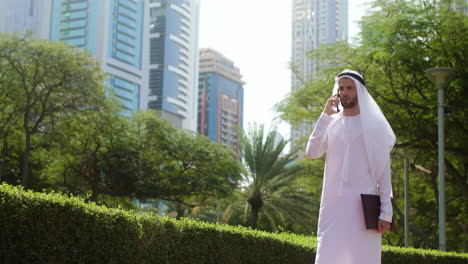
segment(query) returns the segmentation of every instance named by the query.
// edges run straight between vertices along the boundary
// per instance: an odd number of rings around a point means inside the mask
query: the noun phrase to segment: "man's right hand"
[[[336,106],[340,105],[339,104],[339,99],[337,94],[335,94],[327,100],[327,102],[325,106],[324,113],[328,114],[326,115],[331,115],[337,113]]]

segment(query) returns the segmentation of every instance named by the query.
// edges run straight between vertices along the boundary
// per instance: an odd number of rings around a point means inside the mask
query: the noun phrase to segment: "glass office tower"
[[[0,31],[11,33],[23,33],[27,30],[33,30],[33,37],[48,39],[52,41],[60,41],[87,50],[94,56],[99,59],[103,71],[107,73],[107,83],[112,89],[115,95],[121,100],[125,113],[130,113],[141,108],[146,108],[148,92],[148,76],[149,58],[148,54],[149,18],[149,0],[2,0],[2,7],[0,11]]]
[[[90,51],[92,55],[99,59],[105,72],[108,74],[107,83],[113,90],[122,103],[125,110],[129,112],[141,109],[141,98],[145,96],[145,86],[147,82],[147,75],[143,67],[144,44],[145,22],[145,1],[131,0],[52,0],[52,8],[50,32],[50,39],[64,42]]]
[[[198,32],[199,0],[151,0],[149,5],[150,15],[150,47],[149,56],[150,60],[148,108],[160,111],[163,118],[169,120],[176,128],[196,131],[197,125],[198,68]]]

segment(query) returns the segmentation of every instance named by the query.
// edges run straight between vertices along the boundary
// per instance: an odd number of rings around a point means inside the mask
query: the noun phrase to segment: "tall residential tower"
[[[243,94],[244,94],[242,77],[239,70],[232,61],[228,59],[218,52],[211,49],[200,49],[200,65],[198,107],[198,132],[202,135],[207,136],[210,140],[221,143],[222,145],[230,147],[237,153],[239,152],[239,140],[237,128],[242,128],[243,124]]]
[[[307,52],[317,47],[321,44],[343,40],[347,41],[348,23],[348,0],[293,0],[292,17],[292,63],[296,70],[292,75],[292,92],[302,87],[301,79],[306,80],[311,79],[316,72],[318,67],[320,67],[320,62],[307,57]],[[311,121],[305,121],[300,124],[291,127],[291,140],[294,147],[296,141],[304,137],[309,136],[315,123]],[[305,149],[305,145],[304,147],[299,149]]]

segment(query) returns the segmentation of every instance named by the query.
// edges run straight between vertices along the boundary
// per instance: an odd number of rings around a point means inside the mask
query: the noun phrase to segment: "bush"
[[[145,214],[137,214],[115,209],[109,209],[84,202],[80,199],[55,193],[37,193],[4,184],[0,186],[0,256],[2,263],[313,263],[315,252],[315,240],[311,237],[288,234],[273,234],[242,227],[211,224],[187,219],[177,220]],[[383,263],[457,263],[468,262],[468,254],[460,254],[426,250],[406,249],[391,247],[383,247]]]

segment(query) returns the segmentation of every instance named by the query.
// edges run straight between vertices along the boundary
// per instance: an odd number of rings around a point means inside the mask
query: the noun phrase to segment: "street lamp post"
[[[408,166],[408,160],[406,156],[405,155],[404,162],[404,208],[405,212],[404,217],[404,229],[405,247],[409,247],[409,202],[408,204],[409,192],[408,190],[409,188],[408,169],[407,164]]]
[[[455,77],[455,71],[451,68],[442,67],[440,68],[431,68],[426,70],[425,74],[435,85],[438,89],[438,160],[439,196],[439,250],[446,251],[445,223],[445,179],[444,175],[445,169],[445,153],[444,130],[444,90],[447,86]]]

